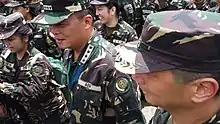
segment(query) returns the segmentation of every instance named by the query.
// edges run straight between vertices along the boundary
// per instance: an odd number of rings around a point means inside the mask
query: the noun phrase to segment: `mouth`
[[[13,47],[8,46],[8,49],[13,49]]]
[[[61,44],[65,39],[58,39],[60,38],[56,39],[57,44]]]

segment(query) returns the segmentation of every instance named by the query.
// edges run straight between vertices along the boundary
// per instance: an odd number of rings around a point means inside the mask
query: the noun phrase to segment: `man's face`
[[[147,101],[153,105],[154,105],[166,108],[169,107],[178,107],[181,105],[185,105],[183,104],[188,102],[186,101],[189,101],[190,94],[189,96],[188,86],[181,83],[176,80],[173,75],[172,72],[168,71],[164,71],[160,72],[156,72],[147,74],[138,74],[132,75],[132,78],[138,83],[144,94]]]
[[[73,14],[69,17],[69,18],[57,24],[53,25],[50,26],[50,30],[52,34],[53,34],[56,41],[59,47],[63,49],[68,48],[76,47],[80,45],[81,45],[80,40],[83,36],[84,28],[83,22],[79,19]]]
[[[27,41],[26,43],[23,38],[22,38],[18,35],[14,35],[2,41],[7,45],[7,48],[13,52],[16,52],[17,53],[24,50],[24,48],[27,48],[25,46],[27,45]]]
[[[111,14],[109,9],[104,5],[98,5],[96,6],[95,7],[96,11],[96,15],[99,17],[100,21],[104,24],[108,24],[110,21],[110,19],[111,21],[113,16]]]

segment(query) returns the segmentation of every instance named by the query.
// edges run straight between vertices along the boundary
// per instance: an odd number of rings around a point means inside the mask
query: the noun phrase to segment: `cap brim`
[[[7,7],[13,7],[11,8],[23,5],[22,3],[11,2],[4,5]]]
[[[140,42],[141,41],[133,41],[135,42],[130,42],[123,45],[116,46],[117,54],[115,61],[115,68],[122,73],[131,74],[149,73],[153,72],[166,70],[175,68],[174,66],[164,63],[158,59],[161,57],[158,57],[154,54],[150,52],[142,52],[138,51],[138,46]]]
[[[6,31],[7,30],[0,32],[0,38],[1,40],[6,39],[10,37],[16,32],[19,27],[19,26],[13,29],[14,30]]]
[[[56,24],[68,18],[71,13],[55,12],[46,12],[41,14],[40,14],[31,21],[33,23],[35,23],[45,25],[51,25]]]
[[[109,3],[107,2],[102,2],[98,1],[94,0],[96,1],[91,1],[90,4],[93,5],[103,5]]]

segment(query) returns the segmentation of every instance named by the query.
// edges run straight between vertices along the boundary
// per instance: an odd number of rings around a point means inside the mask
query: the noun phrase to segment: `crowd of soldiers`
[[[220,1],[204,0],[92,0],[0,0],[0,116],[0,124],[7,124],[117,124],[145,124],[146,120],[141,110],[140,92],[152,106],[159,107],[149,124],[217,124],[220,120],[219,110],[220,100],[214,97],[218,95],[220,49],[217,41],[220,37]],[[208,113],[200,116],[202,110]],[[198,118],[192,118],[197,114]],[[187,112],[191,110],[192,114]]]

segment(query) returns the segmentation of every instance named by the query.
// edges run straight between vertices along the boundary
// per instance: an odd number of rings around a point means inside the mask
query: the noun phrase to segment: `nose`
[[[49,27],[49,31],[53,34],[55,35],[59,33],[59,31],[56,25],[52,25]]]
[[[99,12],[96,8],[96,16],[99,16]]]
[[[132,79],[136,81],[139,85],[144,85],[145,83],[143,78],[143,74],[133,74],[132,77]]]

